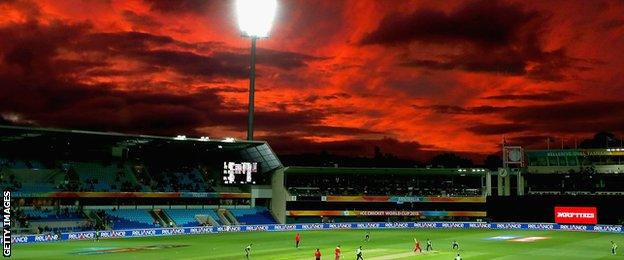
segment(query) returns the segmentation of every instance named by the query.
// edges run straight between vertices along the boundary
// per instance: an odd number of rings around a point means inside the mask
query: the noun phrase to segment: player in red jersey
[[[314,255],[315,255],[315,259],[317,260],[321,260],[321,253],[319,249],[320,248],[317,248]]]
[[[414,237],[415,246],[413,251],[416,252],[418,250],[420,252],[422,252],[419,241],[415,238]]]
[[[297,233],[295,238],[296,244],[296,248],[298,248],[300,243],[301,238],[299,233]]]
[[[341,249],[339,245],[335,248],[335,260],[339,260],[340,258],[341,253]]]

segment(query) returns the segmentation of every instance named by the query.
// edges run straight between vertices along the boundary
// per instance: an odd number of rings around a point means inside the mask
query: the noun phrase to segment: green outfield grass
[[[244,247],[250,243],[254,243],[250,259],[314,259],[313,253],[316,247],[320,248],[323,255],[322,259],[334,259],[333,250],[338,245],[342,246],[343,255],[340,259],[355,259],[356,246],[363,245],[365,260],[402,259],[453,259],[458,251],[464,259],[527,259],[531,260],[544,259],[624,259],[624,255],[611,256],[610,251],[610,239],[624,248],[624,236],[617,234],[550,231],[471,230],[448,230],[410,229],[408,230],[371,230],[371,241],[364,243],[365,230],[313,231],[301,231],[302,242],[299,249],[294,248],[294,237],[296,232],[269,232],[214,234],[102,240],[98,242],[92,241],[78,241],[45,243],[13,246],[13,258],[20,259],[161,259],[244,259]],[[434,251],[429,253],[417,254],[412,253],[414,237],[419,239],[424,250],[426,246],[425,240],[429,238],[433,241]],[[495,236],[538,237],[545,237],[546,239],[530,242],[521,242],[494,240],[486,240]],[[452,240],[457,240],[461,247],[459,251],[450,249]],[[93,254],[95,250],[126,251]]]

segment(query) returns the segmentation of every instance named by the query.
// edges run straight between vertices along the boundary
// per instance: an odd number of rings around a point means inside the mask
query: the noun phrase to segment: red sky
[[[278,17],[269,39],[259,41],[256,93],[256,138],[269,140],[275,149],[282,152],[328,150],[351,154],[370,155],[375,144],[384,151],[414,158],[439,150],[478,153],[494,153],[503,135],[512,143],[535,147],[542,145],[547,137],[566,139],[568,143],[600,131],[624,133],[624,1],[317,1],[279,1]],[[0,0],[0,112],[3,123],[124,132],[174,135],[179,134],[245,138],[248,78],[249,39],[241,38],[236,24],[233,1],[165,0],[145,1],[99,0],[36,1]]]

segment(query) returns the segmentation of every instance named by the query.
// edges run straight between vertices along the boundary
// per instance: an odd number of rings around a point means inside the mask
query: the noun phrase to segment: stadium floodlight
[[[275,17],[277,6],[277,0],[237,0],[236,6],[238,22],[241,32],[245,37],[258,38],[264,38],[268,37]]]
[[[258,38],[267,38],[271,29],[277,8],[277,0],[237,0],[236,7],[239,28],[243,36],[251,38],[250,80],[249,99],[248,124],[247,135],[247,140],[253,140],[253,127],[255,75],[256,42]]]

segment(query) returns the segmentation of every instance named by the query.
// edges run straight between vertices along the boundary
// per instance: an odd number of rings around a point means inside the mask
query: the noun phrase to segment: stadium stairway
[[[159,209],[156,209],[149,211],[150,215],[159,222],[161,226],[166,227],[170,227],[177,226],[173,219],[168,216],[163,210]]]
[[[0,173],[7,178],[11,175],[13,175],[16,181],[22,185],[20,190],[24,192],[51,192],[57,190],[56,186],[63,180],[63,174],[57,170],[53,169],[6,169]]]
[[[238,225],[238,222],[234,216],[226,209],[218,209],[217,212],[217,214],[222,223],[226,225]]]
[[[275,224],[277,223],[267,208],[261,207],[255,207],[257,208],[245,209],[230,209],[229,211],[233,214],[240,224]]]
[[[202,222],[215,226],[221,225],[222,222],[219,222],[219,216],[211,209],[165,209],[164,212],[175,222],[177,226],[188,227],[201,226]]]

